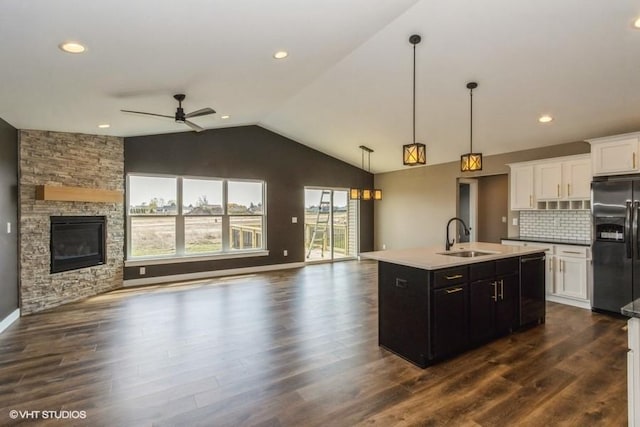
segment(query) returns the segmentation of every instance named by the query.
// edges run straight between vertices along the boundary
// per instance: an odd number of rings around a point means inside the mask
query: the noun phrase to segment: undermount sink
[[[438,254],[450,256],[465,257],[473,257],[491,255],[495,254],[495,252],[473,251],[475,250],[465,250],[465,251],[443,252],[442,252]]]

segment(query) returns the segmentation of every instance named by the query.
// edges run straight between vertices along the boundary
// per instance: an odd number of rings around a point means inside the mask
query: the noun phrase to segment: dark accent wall
[[[18,208],[18,197],[17,180],[18,160],[17,149],[18,141],[17,130],[0,118],[0,321],[18,308],[18,228],[17,224]],[[11,223],[11,232],[7,233],[7,223]]]
[[[506,222],[502,222],[502,218],[508,218],[508,175],[504,174],[498,175],[478,177],[478,211],[477,226],[478,230],[477,237],[478,241],[494,243],[500,243],[502,238],[506,236],[508,229]]]
[[[125,138],[125,173],[147,173],[264,180],[267,184],[267,238],[269,255],[259,257],[152,265],[148,265],[144,276],[138,275],[139,267],[126,267],[124,279],[132,279],[277,264],[304,262],[304,186],[343,188],[367,186],[373,187],[373,175],[367,172],[258,126],[244,126],[203,131],[199,133],[191,132]],[[373,250],[373,202],[360,202],[360,252]],[[292,217],[298,217],[298,224],[291,223]],[[283,256],[285,248],[289,255]],[[358,144],[354,143],[354,151]]]

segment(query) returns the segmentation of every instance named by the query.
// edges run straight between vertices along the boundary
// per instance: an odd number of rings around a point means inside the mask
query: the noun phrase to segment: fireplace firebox
[[[50,240],[51,264],[51,273],[55,273],[98,265],[105,264],[106,216],[50,216],[51,225]]]

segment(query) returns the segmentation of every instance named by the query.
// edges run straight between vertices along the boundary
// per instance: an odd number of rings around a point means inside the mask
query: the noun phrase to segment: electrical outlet
[[[288,250],[285,249],[283,252],[283,254],[284,256],[288,256]]]
[[[506,216],[502,216],[501,221],[506,224],[507,222],[507,218]]]
[[[140,267],[139,270],[139,274],[141,275],[145,275],[146,273],[146,267]]]
[[[297,217],[292,217],[291,222],[295,224],[296,223],[298,222]]]
[[[518,218],[513,218],[512,221],[512,225],[514,226],[518,226]]]
[[[7,234],[10,234],[11,232],[11,222],[7,222]]]

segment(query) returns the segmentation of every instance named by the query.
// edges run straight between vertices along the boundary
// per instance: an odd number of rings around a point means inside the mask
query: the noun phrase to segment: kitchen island
[[[362,253],[360,257],[378,260],[379,334],[379,345],[423,368],[438,361],[455,355],[523,327],[543,323],[545,316],[545,283],[544,248],[509,246],[497,244],[474,242],[455,245],[448,251],[438,248],[420,248]]]

